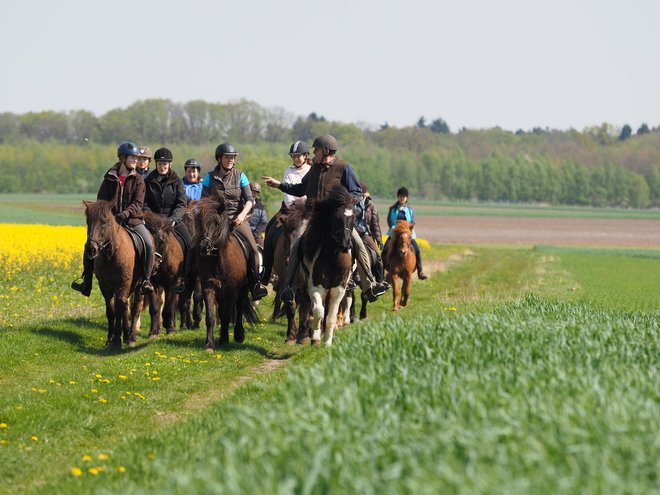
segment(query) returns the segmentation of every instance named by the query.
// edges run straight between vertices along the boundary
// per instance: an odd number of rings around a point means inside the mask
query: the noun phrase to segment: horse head
[[[154,213],[150,211],[144,211],[144,217],[145,225],[146,227],[152,235],[154,240],[154,247],[157,253],[162,253],[165,251],[168,244],[168,239],[171,233],[173,233],[173,225],[166,215]]]
[[[210,196],[202,199],[196,204],[197,212],[195,216],[195,232],[193,241],[193,245],[198,246],[200,256],[205,257],[216,255],[219,247],[224,245],[228,242],[230,231],[230,222],[226,211],[225,196],[223,192],[217,190],[213,190]]]
[[[85,212],[87,220],[87,239],[84,250],[86,255],[89,259],[93,259],[115,239],[121,227],[116,220],[112,212],[112,202],[100,200],[95,202],[82,200],[86,207]]]
[[[395,249],[401,257],[405,257],[411,249],[412,235],[412,224],[404,220],[398,220],[396,227],[392,230],[392,235]]]

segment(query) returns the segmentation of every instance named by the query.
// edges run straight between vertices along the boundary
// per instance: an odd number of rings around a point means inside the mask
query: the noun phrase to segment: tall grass
[[[579,304],[548,302],[530,296],[520,301],[499,305],[485,315],[441,310],[426,317],[394,318],[361,326],[345,334],[328,357],[311,367],[294,367],[285,385],[268,397],[217,404],[164,432],[126,442],[112,454],[108,465],[121,465],[126,472],[62,477],[59,483],[44,490],[59,493],[420,493],[644,493],[660,489],[658,474],[660,415],[658,374],[660,339],[656,312],[620,313]],[[256,394],[261,385],[251,385]]]

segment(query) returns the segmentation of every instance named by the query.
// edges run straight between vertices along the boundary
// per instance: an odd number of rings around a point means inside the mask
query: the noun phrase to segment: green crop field
[[[285,323],[264,321],[248,330],[246,340],[209,354],[203,351],[204,331],[189,330],[152,340],[139,333],[137,348],[114,353],[102,349],[106,331],[104,310],[97,286],[88,300],[67,288],[75,273],[58,268],[28,270],[1,280],[0,289],[0,492],[64,494],[115,493],[282,493],[657,493],[660,489],[658,474],[660,415],[660,340],[658,291],[660,260],[654,250],[589,249],[548,247],[527,248],[433,245],[425,253],[428,266],[443,266],[426,281],[414,280],[410,306],[394,314],[389,293],[370,307],[370,318],[336,332],[334,347],[284,346]],[[269,313],[270,296],[259,305],[263,321]],[[149,326],[149,315],[142,315],[143,330]]]

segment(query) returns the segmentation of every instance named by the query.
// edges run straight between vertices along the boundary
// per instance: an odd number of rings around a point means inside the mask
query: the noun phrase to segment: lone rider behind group
[[[268,223],[265,230],[264,251],[264,270],[262,278],[262,283],[268,283],[270,280],[274,257],[275,246],[278,237],[277,232],[282,223],[280,219],[286,216],[289,212],[289,208],[294,201],[306,201],[306,196],[298,197],[285,193],[283,196],[283,201],[279,211],[274,215]],[[296,141],[290,146],[289,153],[292,163],[284,172],[282,182],[293,184],[299,184],[310,169],[312,162],[309,158],[309,147],[307,143],[303,141]]]
[[[364,182],[360,182],[363,195],[361,199],[355,204],[355,220],[356,228],[362,237],[364,244],[370,248],[376,257],[376,270],[375,277],[378,282],[382,282],[384,278],[383,262],[379,251],[375,244],[377,244],[379,248],[383,248],[381,231],[377,209],[368,192],[367,186]]]
[[[225,196],[225,210],[233,224],[235,229],[240,232],[249,243],[253,253],[254,264],[248,271],[249,284],[253,300],[258,300],[267,295],[268,291],[259,281],[259,256],[258,249],[251,231],[249,222],[244,222],[254,204],[250,188],[250,182],[245,174],[234,167],[235,161],[238,154],[237,150],[231,143],[222,143],[216,148],[215,155],[218,164],[213,171],[209,172],[203,180],[202,197],[208,197],[214,188],[224,192]]]
[[[146,253],[146,262],[144,268],[144,280],[141,291],[144,295],[154,292],[150,279],[154,259],[152,238],[144,225],[143,216],[143,203],[145,195],[145,186],[143,178],[136,169],[140,151],[136,145],[127,141],[118,147],[117,154],[119,160],[105,175],[97,195],[97,200],[113,201],[112,211],[118,223],[123,223],[129,225],[140,235],[144,242]],[[70,287],[86,296],[90,296],[93,279],[93,261],[85,255],[83,259],[83,283],[73,281]]]
[[[201,198],[202,188],[202,179],[200,175],[201,169],[201,164],[196,158],[190,158],[184,163],[185,177],[183,183],[187,197],[191,200],[198,200]]]
[[[271,177],[261,177],[269,187],[277,188],[286,193],[296,196],[307,196],[306,207],[311,209],[312,201],[325,199],[332,189],[339,184],[343,185],[353,197],[360,197],[362,192],[353,168],[335,155],[339,145],[333,136],[326,134],[317,137],[312,146],[314,150],[314,163],[300,184],[292,184],[278,181]],[[391,287],[385,282],[375,282],[370,267],[369,256],[359,235],[356,230],[352,228],[352,236],[355,243],[358,248],[357,259],[362,288],[369,300],[373,302]],[[284,288],[280,296],[281,300],[285,302],[292,302],[295,298],[295,291],[291,286],[298,269],[298,246],[300,238],[307,228],[309,220],[305,219],[301,223],[296,233],[296,237],[291,251]]]
[[[175,231],[184,241],[188,249],[192,246],[192,240],[190,234],[183,221],[183,217],[187,206],[187,198],[184,186],[182,181],[171,167],[173,156],[170,150],[166,148],[160,148],[153,154],[157,169],[150,173],[145,180],[146,195],[143,210],[148,211],[166,216],[172,223]]]
[[[264,239],[261,234],[265,232],[267,221],[267,215],[265,207],[258,196],[261,191],[261,186],[258,182],[252,181],[250,185],[251,192],[254,203],[251,213],[250,227],[256,243],[263,248],[264,246]]]
[[[149,147],[143,146],[139,147],[140,154],[137,159],[137,170],[144,179],[151,173],[150,169],[150,165],[153,156],[151,151]]]

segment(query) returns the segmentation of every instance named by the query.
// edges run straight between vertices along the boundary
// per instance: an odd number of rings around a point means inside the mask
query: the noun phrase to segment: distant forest
[[[393,202],[397,188],[404,185],[409,189],[412,201],[430,200],[479,201],[605,206],[643,208],[660,206],[660,130],[643,125],[635,131],[628,125],[617,126],[605,123],[578,131],[537,128],[512,132],[498,128],[475,130],[462,128],[454,131],[441,117],[428,122],[423,116],[412,126],[398,128],[384,124],[377,129],[327,120],[320,115],[296,116],[280,108],[269,109],[247,100],[224,104],[195,101],[179,103],[161,99],[138,101],[125,109],[114,109],[99,117],[88,111],[0,114],[0,193],[96,193],[103,174],[115,161],[115,151],[119,143],[129,141],[155,149],[167,145],[175,155],[174,169],[182,176],[184,160],[191,157],[201,159],[204,173],[214,167],[213,153],[217,144],[228,141],[236,145],[241,153],[237,164],[253,181],[266,174],[279,178],[289,163],[288,148],[295,139],[311,142],[316,135],[330,132],[340,141],[339,156],[353,165],[360,180],[368,184],[371,195]],[[280,198],[279,191],[265,190],[264,200]]]

